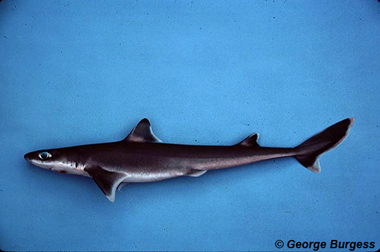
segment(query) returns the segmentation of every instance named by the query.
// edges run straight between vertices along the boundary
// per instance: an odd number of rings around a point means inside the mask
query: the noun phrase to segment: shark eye
[[[42,152],[38,154],[38,157],[42,160],[46,160],[52,157],[52,155],[48,152]]]

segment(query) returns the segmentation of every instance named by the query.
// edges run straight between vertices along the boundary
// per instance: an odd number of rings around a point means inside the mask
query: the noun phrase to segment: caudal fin
[[[348,132],[354,121],[354,118],[348,118],[331,126],[319,133],[315,135],[296,147],[296,150],[303,154],[294,157],[305,167],[314,172],[320,173],[320,168],[318,158],[320,155],[335,147],[344,140],[344,139],[348,134]]]

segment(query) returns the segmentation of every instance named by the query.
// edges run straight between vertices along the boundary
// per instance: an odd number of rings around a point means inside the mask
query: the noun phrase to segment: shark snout
[[[39,156],[40,155],[39,152],[31,152],[24,155],[24,159],[33,165],[38,166],[42,168],[47,168],[48,164],[42,160],[41,159]]]
[[[24,159],[28,161],[29,162],[31,162],[32,158],[32,153],[27,153],[24,155]]]

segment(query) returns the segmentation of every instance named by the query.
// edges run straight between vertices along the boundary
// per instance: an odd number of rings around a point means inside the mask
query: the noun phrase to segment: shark
[[[235,145],[227,146],[197,145],[185,145],[164,143],[154,135],[149,120],[144,117],[126,138],[120,141],[105,143],[84,145],[69,147],[34,151],[24,155],[25,160],[36,166],[56,172],[74,174],[92,178],[101,190],[110,201],[114,203],[116,191],[127,183],[152,182],[183,176],[199,177],[208,171],[240,166],[271,159],[289,157],[294,157],[304,167],[315,173],[320,173],[319,156],[335,147],[343,141],[354,121],[354,118],[348,118],[329,127],[295,147],[288,148],[270,147],[262,147],[257,142],[259,135],[254,133]]]

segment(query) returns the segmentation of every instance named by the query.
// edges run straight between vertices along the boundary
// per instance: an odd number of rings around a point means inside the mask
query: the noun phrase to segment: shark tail
[[[298,153],[302,153],[295,156],[295,157],[303,166],[312,171],[318,173],[320,172],[320,167],[318,157],[324,153],[340,144],[348,134],[348,132],[354,121],[354,118],[347,118],[327,128],[321,132],[313,136],[295,148]]]

